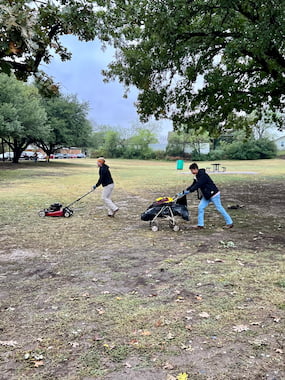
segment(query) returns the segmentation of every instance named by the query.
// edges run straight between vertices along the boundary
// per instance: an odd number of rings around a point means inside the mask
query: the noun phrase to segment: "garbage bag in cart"
[[[174,231],[178,231],[179,227],[175,218],[177,216],[189,222],[189,212],[187,206],[187,199],[185,194],[184,196],[175,198],[167,197],[162,197],[158,198],[148,207],[146,211],[141,214],[141,220],[150,222],[150,226],[153,231],[158,231],[159,227],[157,218],[163,218],[168,220],[170,226]]]

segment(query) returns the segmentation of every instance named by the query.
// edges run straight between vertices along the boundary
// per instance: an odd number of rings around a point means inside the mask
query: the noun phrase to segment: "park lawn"
[[[87,192],[97,180],[97,169],[94,160],[81,160],[62,160],[45,163],[0,164],[0,191],[1,213],[0,217],[1,305],[0,371],[3,379],[60,379],[175,380],[184,372],[189,379],[281,379],[285,377],[284,360],[284,313],[285,305],[284,246],[285,240],[284,193],[285,161],[281,159],[253,161],[222,161],[227,173],[212,173],[212,177],[221,190],[224,205],[239,205],[243,207],[229,211],[234,219],[235,228],[226,232],[222,228],[223,222],[210,205],[205,216],[207,228],[203,231],[192,231],[190,225],[196,223],[197,201],[194,195],[187,196],[191,219],[190,223],[178,220],[181,230],[174,233],[163,220],[160,231],[153,233],[147,223],[140,220],[140,215],[157,196],[172,196],[193,182],[186,161],[183,170],[176,170],[176,162],[108,159],[116,185],[113,198],[121,209],[114,219],[107,218],[101,200],[101,189],[97,190],[73,206],[74,214],[71,218],[39,218],[38,211],[57,201],[67,204]],[[210,167],[211,162],[204,162],[200,167]]]

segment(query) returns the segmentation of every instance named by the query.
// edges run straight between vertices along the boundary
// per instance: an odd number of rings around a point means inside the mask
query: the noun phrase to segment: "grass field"
[[[229,210],[236,226],[231,230],[222,230],[223,220],[210,205],[205,214],[206,229],[202,231],[191,230],[191,225],[196,223],[198,201],[195,195],[187,196],[191,222],[177,220],[181,230],[174,233],[163,219],[158,232],[151,231],[147,222],[140,221],[140,215],[158,196],[172,196],[192,183],[187,161],[183,170],[176,170],[176,162],[124,160],[108,160],[116,184],[113,199],[121,209],[114,219],[107,218],[101,199],[100,188],[73,206],[74,214],[71,218],[40,218],[37,212],[55,202],[68,204],[88,191],[98,178],[98,170],[93,159],[75,160],[57,160],[50,163],[22,162],[18,165],[0,163],[0,277],[1,281],[0,306],[0,377],[4,380],[40,379],[59,380],[87,380],[94,379],[111,380],[222,380],[259,379],[280,380],[285,378],[284,351],[285,273],[284,269],[285,223],[284,211],[285,161],[281,159],[254,161],[222,161],[227,169],[225,173],[210,173],[220,189],[224,206],[239,205],[244,207]],[[210,163],[205,162],[200,167],[211,167]]]

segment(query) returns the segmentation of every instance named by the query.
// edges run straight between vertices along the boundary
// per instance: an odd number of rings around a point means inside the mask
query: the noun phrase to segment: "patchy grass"
[[[185,171],[176,171],[175,163],[122,160],[109,160],[116,186],[113,197],[121,211],[111,220],[106,217],[99,189],[75,205],[73,218],[39,218],[38,211],[57,201],[67,204],[88,191],[97,179],[97,170],[92,160],[61,161],[35,164],[31,162],[14,165],[4,164],[0,170],[1,231],[0,238],[1,283],[0,366],[2,380],[35,379],[85,380],[89,379],[144,380],[175,380],[180,373],[186,372],[191,380],[220,379],[281,379],[285,377],[284,360],[284,296],[285,292],[284,261],[284,177],[285,173],[284,160],[276,160],[241,162],[223,162],[229,174],[212,174],[221,191],[224,205],[239,204],[244,208],[229,210],[236,226],[232,230],[223,231],[221,218],[210,205],[206,212],[206,230],[194,232],[189,226],[196,223],[197,203],[195,196],[188,196],[191,223],[179,221],[181,230],[175,234],[163,220],[157,234],[150,230],[147,223],[140,221],[140,215],[157,196],[170,196],[186,187],[193,180],[186,167]],[[240,172],[255,172],[259,174],[244,174]],[[203,163],[204,168],[211,163]]]

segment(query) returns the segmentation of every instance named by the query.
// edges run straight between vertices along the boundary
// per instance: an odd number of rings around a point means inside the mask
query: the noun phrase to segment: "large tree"
[[[60,36],[70,34],[77,36],[81,40],[93,40],[95,36],[95,20],[92,0],[38,0],[32,1],[26,0],[10,0],[8,1],[0,0],[0,71],[8,73],[14,72],[18,79],[25,80],[31,75],[37,74],[41,63],[49,63],[53,54],[58,54],[62,60],[67,60],[71,58],[71,53],[64,47],[60,41]],[[58,90],[51,80],[40,73],[39,78],[46,91],[52,93]]]
[[[81,103],[75,95],[64,96],[64,95],[43,99],[43,105],[46,111],[49,125],[50,125],[50,133],[43,138],[37,140],[36,144],[45,151],[48,157],[57,150],[63,147],[78,146],[84,147],[88,145],[92,127],[87,118],[89,107],[87,103]]]
[[[0,74],[0,136],[5,144],[6,143],[14,153],[13,162],[17,164],[22,152],[26,149],[28,145],[40,139],[46,138],[49,134],[49,130],[46,113],[41,103],[41,98],[36,87],[29,85],[17,80],[14,76],[9,76],[5,74]]]
[[[185,129],[202,127],[211,133],[216,133],[226,129],[229,115],[242,112],[249,114],[254,111],[261,116],[263,109],[269,107],[272,111],[282,110],[284,106],[285,72],[285,1],[275,0],[163,0],[159,1],[147,0],[124,1],[120,0],[97,1],[106,9],[100,15],[104,21],[100,25],[102,39],[114,44],[117,50],[116,58],[105,73],[108,79],[118,79],[127,86],[134,85],[140,90],[138,97],[138,111],[145,122],[152,114],[157,118],[169,118],[173,120],[175,127]]]

